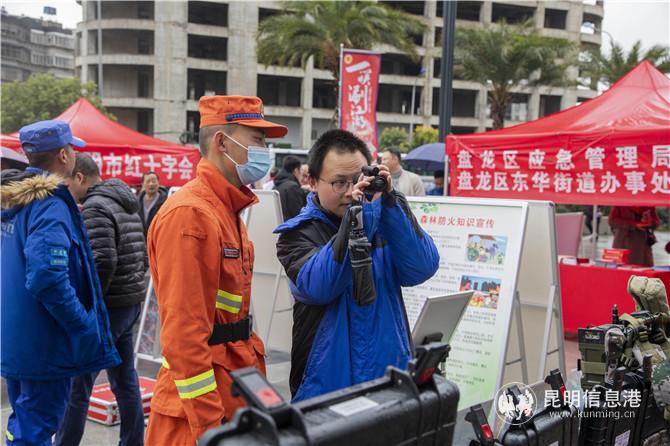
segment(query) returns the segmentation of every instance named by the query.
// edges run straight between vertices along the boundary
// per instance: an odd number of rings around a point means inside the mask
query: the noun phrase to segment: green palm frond
[[[493,87],[490,94],[495,126],[502,126],[505,110],[511,98],[510,88],[520,84],[568,85],[572,82],[567,79],[567,68],[575,62],[576,52],[575,45],[566,39],[549,38],[541,35],[534,29],[531,21],[516,25],[512,25],[502,21],[483,28],[458,28],[456,33],[455,48],[455,71],[462,79],[474,81],[486,85],[490,83]]]
[[[338,74],[340,43],[349,48],[369,50],[377,44],[389,44],[417,60],[418,56],[411,38],[414,34],[423,33],[425,25],[414,16],[379,3],[370,1],[288,1],[282,3],[282,13],[264,20],[259,26],[257,37],[257,53],[259,62],[266,64],[291,65],[304,64],[313,55],[316,67],[330,70],[336,78]]]
[[[588,58],[580,64],[583,73],[591,79],[590,86],[595,89],[599,81],[609,86],[618,80],[642,61],[647,60],[653,64],[661,71],[665,73],[670,72],[670,49],[666,46],[656,45],[643,52],[641,41],[636,41],[627,54],[621,44],[614,42],[611,43],[610,51],[608,55],[603,55],[600,50],[593,50],[588,53]]]

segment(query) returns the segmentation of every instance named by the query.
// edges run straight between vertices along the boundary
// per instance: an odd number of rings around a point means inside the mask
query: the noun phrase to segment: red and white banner
[[[378,144],[377,143],[376,111],[381,54],[357,50],[342,49],[340,65],[340,109],[339,118],[340,128],[347,130],[355,134],[367,144],[372,154],[376,157]]]
[[[537,148],[505,148],[503,143],[500,148],[475,148],[452,141],[447,142],[450,170],[450,195],[459,196],[545,200],[561,203],[631,206],[640,205],[665,207],[670,205],[670,145],[647,143],[620,145],[609,144],[602,140],[597,143],[576,146],[569,144],[559,147],[543,146],[539,143]]]
[[[158,174],[161,185],[167,187],[182,186],[196,176],[196,167],[201,157],[197,149],[176,149],[161,147],[155,147],[149,150],[145,148],[121,147],[111,147],[98,145],[94,143],[82,148],[77,148],[77,151],[89,153],[98,166],[103,179],[118,178],[130,185],[135,186],[141,184],[142,173],[153,171]],[[15,150],[20,157],[24,157],[18,139],[8,135],[2,135],[1,141],[5,146]]]
[[[102,179],[118,178],[130,185],[137,185],[141,183],[142,173],[152,171],[158,174],[161,185],[169,187],[176,186],[182,186],[195,177],[197,163],[200,159],[200,153],[196,150],[179,153],[163,153],[159,151],[147,154],[146,150],[123,149],[119,150],[100,148],[84,148],[79,150],[89,153],[100,169]]]

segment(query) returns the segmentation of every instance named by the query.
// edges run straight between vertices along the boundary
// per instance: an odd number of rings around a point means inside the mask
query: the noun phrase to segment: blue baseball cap
[[[19,131],[19,139],[24,152],[29,153],[37,153],[49,151],[61,148],[68,144],[78,147],[85,147],[86,143],[82,139],[73,137],[69,124],[63,121],[53,120],[46,120],[33,123],[23,127]]]

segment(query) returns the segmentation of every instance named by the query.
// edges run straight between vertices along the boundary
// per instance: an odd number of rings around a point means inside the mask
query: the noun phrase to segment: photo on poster
[[[475,291],[470,301],[469,306],[481,308],[497,309],[500,292],[501,283],[501,279],[464,275],[461,279],[459,291]]]
[[[475,234],[469,234],[466,249],[466,260],[470,262],[484,263],[488,264],[503,265],[505,261],[507,246],[507,237],[502,236]]]

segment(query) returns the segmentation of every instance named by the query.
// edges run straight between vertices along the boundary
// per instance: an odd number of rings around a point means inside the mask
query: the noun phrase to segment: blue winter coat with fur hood
[[[24,172],[9,169],[2,172],[1,211],[1,341],[0,368],[2,377],[18,380],[55,380],[84,374],[118,365],[121,361],[112,341],[107,312],[104,305],[99,281],[81,214],[71,194],[58,177],[39,169],[29,168]]]

